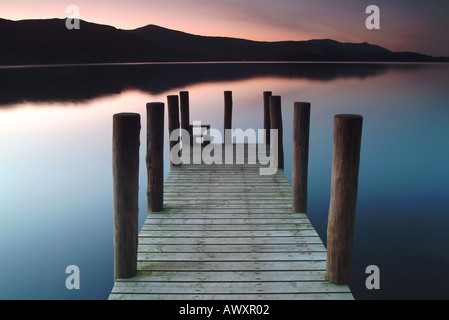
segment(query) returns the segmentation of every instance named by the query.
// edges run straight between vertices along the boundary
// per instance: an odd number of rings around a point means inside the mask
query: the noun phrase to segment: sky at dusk
[[[413,51],[438,56],[449,56],[449,0],[339,0],[188,0],[72,0],[68,1],[54,0],[0,0],[0,17],[9,20],[63,18],[67,17],[66,8],[70,5],[77,5],[80,11],[80,19],[101,24],[106,24],[122,29],[133,29],[151,24],[195,34],[213,36],[224,36],[264,41],[298,40],[321,39],[328,38],[344,42],[367,42],[385,47],[394,51]],[[369,30],[364,26],[368,16],[365,12],[368,5],[377,5],[380,10],[380,30]]]

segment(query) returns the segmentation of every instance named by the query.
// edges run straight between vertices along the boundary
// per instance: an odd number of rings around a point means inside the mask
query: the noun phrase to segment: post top
[[[121,113],[117,113],[113,115],[113,118],[139,118],[140,120],[140,114],[136,113],[127,112],[123,112]]]
[[[273,95],[269,97],[269,100],[271,104],[280,104],[281,102],[281,96],[277,95]]]
[[[295,102],[294,105],[305,106],[309,106],[312,104],[309,102]]]
[[[334,116],[336,119],[347,120],[361,120],[364,118],[360,115],[354,114],[338,114]]]
[[[164,103],[162,102],[150,102],[146,104],[147,108],[150,107],[161,108],[161,107],[163,108],[164,107]]]

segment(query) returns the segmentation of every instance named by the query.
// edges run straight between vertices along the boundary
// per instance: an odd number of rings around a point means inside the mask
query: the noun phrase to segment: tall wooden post
[[[328,249],[326,276],[327,280],[335,284],[341,285],[349,283],[351,270],[354,224],[356,208],[361,140],[363,118],[358,115],[336,115],[334,119],[334,146],[332,168],[331,197],[328,222],[327,241],[327,251]]]
[[[186,130],[189,131],[190,119],[190,110],[189,112],[190,107],[189,96],[189,92],[187,91],[181,91],[180,94],[180,104],[181,124],[181,128]]]
[[[122,113],[113,115],[113,188],[114,210],[114,280],[118,279],[129,278],[135,275],[137,271],[138,220],[138,197],[139,165],[140,130],[141,126],[140,119],[140,115],[135,113]]]
[[[169,142],[170,148],[170,153],[172,149],[172,148],[178,144],[179,142],[179,135],[177,140],[173,142],[170,138],[172,134],[173,131],[180,128],[179,113],[179,100],[177,95],[171,95],[167,97],[168,111],[168,128],[169,136],[170,144]],[[174,165],[172,161],[170,159],[170,165],[172,166]]]
[[[270,121],[271,129],[278,130],[278,140],[276,145],[274,146],[278,148],[278,169],[284,169],[284,162],[283,139],[283,126],[282,122],[281,101],[281,96],[270,96]]]
[[[264,132],[265,130],[264,136],[264,140],[266,144],[270,144],[270,131],[271,127],[270,120],[270,106],[269,102],[271,95],[272,97],[272,92],[270,91],[264,91],[263,94],[264,115]]]
[[[147,103],[147,152],[146,159],[148,179],[147,195],[148,201],[148,213],[155,212],[163,210],[163,176],[164,170],[163,159],[164,127],[164,103],[156,102],[154,103]]]
[[[192,132],[190,124],[190,111],[189,92],[187,91],[181,91],[180,94],[180,108],[181,124],[181,128],[185,130],[189,133],[190,139],[190,146],[193,143]],[[183,143],[187,143],[184,140]]]
[[[225,131],[228,129],[232,129],[232,108],[233,104],[232,97],[232,91],[225,91],[224,94],[224,140],[225,144],[232,144],[232,134],[230,134],[230,131]]]
[[[292,210],[298,212],[307,213],[307,205],[308,169],[309,145],[310,117],[310,103],[306,102],[295,102],[294,107],[293,141],[293,151],[292,174]]]

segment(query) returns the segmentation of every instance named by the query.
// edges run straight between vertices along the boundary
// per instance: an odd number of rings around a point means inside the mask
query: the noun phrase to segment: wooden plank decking
[[[249,300],[264,299],[354,299],[348,287],[333,285],[325,280],[326,260],[326,249],[305,214],[291,212],[291,187],[282,169],[272,176],[259,175],[260,165],[197,165],[190,164],[171,168],[164,186],[164,211],[149,215],[139,235],[137,276],[127,279],[117,279],[109,299],[181,299],[185,300],[242,299]]]

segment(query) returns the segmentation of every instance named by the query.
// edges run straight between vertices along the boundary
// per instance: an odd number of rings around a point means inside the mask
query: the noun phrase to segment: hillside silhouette
[[[436,57],[410,52],[394,52],[382,47],[366,43],[343,43],[329,39],[302,41],[288,41],[268,42],[222,37],[212,37],[195,35],[151,25],[132,30],[124,30],[80,20],[80,29],[67,30],[64,19],[27,20],[15,21],[0,19],[0,65],[22,65],[76,63],[110,63],[133,62],[240,61],[349,61],[428,62],[449,61],[449,57]]]

